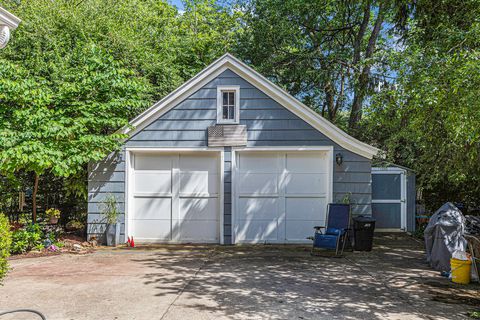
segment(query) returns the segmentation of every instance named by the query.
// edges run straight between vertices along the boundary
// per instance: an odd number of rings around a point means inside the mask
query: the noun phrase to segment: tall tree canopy
[[[480,87],[480,2],[476,0],[461,1],[431,0],[424,0],[416,2],[402,45],[402,49],[391,55],[392,67],[398,75],[395,86],[386,87],[376,98],[369,109],[364,125],[364,139],[379,141],[386,151],[389,160],[415,169],[419,178],[419,186],[424,189],[424,194],[432,208],[446,201],[462,201],[473,206],[479,206],[480,190]]]
[[[243,18],[245,29],[241,36],[238,51],[241,56],[254,65],[262,72],[284,86],[290,92],[296,95],[313,108],[332,121],[337,122],[341,111],[350,110],[349,128],[356,128],[361,117],[362,109],[374,82],[388,74],[385,67],[384,54],[386,48],[392,41],[389,32],[398,13],[397,6],[388,1],[334,1],[324,0],[320,1],[302,0],[252,0],[244,3],[245,13]]]
[[[39,0],[23,1],[7,0],[5,5],[24,20],[15,33],[15,39],[0,54],[0,170],[5,174],[21,170],[34,173],[34,202],[40,176],[44,174],[70,178],[68,187],[77,187],[70,182],[81,181],[81,186],[77,190],[85,189],[85,166],[90,161],[99,160],[119,147],[123,136],[115,132],[152,103],[168,93],[224,52],[233,38],[235,16],[211,0],[200,1],[187,5],[183,14],[165,1],[93,0],[75,1],[63,0],[47,1]]]

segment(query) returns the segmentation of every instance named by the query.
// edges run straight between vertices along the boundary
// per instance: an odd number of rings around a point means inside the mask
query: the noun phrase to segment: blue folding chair
[[[330,249],[335,250],[335,256],[342,256],[348,237],[348,233],[350,229],[350,223],[351,219],[350,212],[350,205],[346,204],[328,204],[327,221],[327,226],[314,226],[315,231],[313,241],[312,254],[314,254],[314,249],[319,248]],[[323,229],[325,229],[323,233]]]

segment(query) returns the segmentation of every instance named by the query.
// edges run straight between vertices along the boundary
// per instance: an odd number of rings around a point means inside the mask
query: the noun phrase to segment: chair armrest
[[[317,230],[324,229],[327,227],[323,226],[314,226],[313,228]]]

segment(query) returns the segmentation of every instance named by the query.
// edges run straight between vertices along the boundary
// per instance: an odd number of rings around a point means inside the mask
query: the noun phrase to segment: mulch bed
[[[59,248],[58,247],[58,251],[52,251],[46,248],[39,251],[31,251],[26,253],[13,255],[8,258],[8,260],[15,260],[29,258],[45,257],[50,256],[54,256],[64,254],[86,254],[94,252],[97,245],[96,241],[85,241],[82,237],[72,234],[65,234],[58,240],[63,243],[63,247]]]

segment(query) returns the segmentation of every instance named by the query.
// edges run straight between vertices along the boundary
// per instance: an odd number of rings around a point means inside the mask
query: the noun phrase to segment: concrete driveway
[[[0,291],[0,311],[16,308],[32,308],[42,312],[50,319],[283,319],[463,319],[472,306],[480,305],[480,297],[475,298],[479,286],[455,286],[427,268],[423,260],[423,252],[418,243],[404,236],[385,236],[377,239],[374,252],[350,253],[344,258],[310,257],[308,248],[295,246],[250,246],[236,247],[202,246],[169,246],[150,248],[102,250],[86,255],[63,255],[10,261],[13,269]],[[1,316],[0,319],[40,319],[30,315]]]

